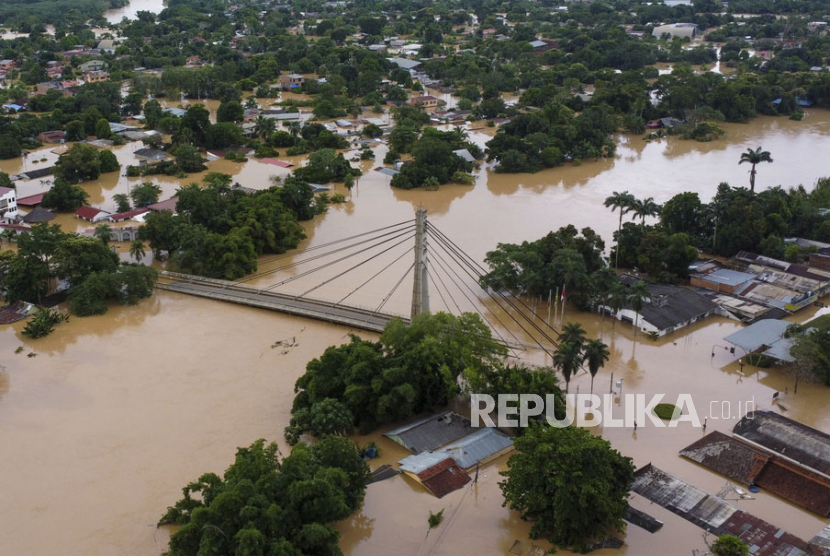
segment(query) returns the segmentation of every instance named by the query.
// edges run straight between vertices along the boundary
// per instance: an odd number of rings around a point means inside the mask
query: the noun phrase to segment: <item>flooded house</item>
[[[110,213],[99,208],[88,206],[83,206],[74,212],[76,217],[94,223],[107,219],[110,215]]]
[[[794,361],[789,351],[795,339],[785,337],[786,329],[794,323],[777,319],[762,319],[752,323],[740,330],[724,337],[725,341],[739,348],[747,355],[758,353],[777,361],[786,363]]]
[[[602,310],[616,319],[636,326],[644,333],[652,333],[663,336],[707,317],[716,311],[718,305],[696,292],[687,288],[675,286],[645,282],[650,294],[639,313],[634,310],[630,304],[615,312],[611,307],[603,306]],[[620,277],[621,282],[630,287],[641,281],[638,277],[626,274]]]
[[[727,534],[738,536],[748,544],[750,553],[754,556],[804,556],[814,553],[807,542],[780,528],[740,509],[721,498],[710,494],[652,465],[648,464],[635,472],[632,490],[652,502],[665,508],[716,536]]]
[[[154,165],[166,159],[169,155],[165,152],[157,149],[147,148],[143,148],[135,151],[134,155],[139,162],[139,165]]]
[[[424,486],[439,498],[452,491],[462,487],[470,480],[468,473],[479,465],[483,465],[513,450],[513,441],[505,434],[497,429],[472,427],[470,420],[450,411],[427,417],[388,432],[384,436],[410,450],[414,454],[399,460],[400,471]]]
[[[18,214],[17,204],[16,189],[7,187],[0,187],[0,218],[7,220],[16,218]]]

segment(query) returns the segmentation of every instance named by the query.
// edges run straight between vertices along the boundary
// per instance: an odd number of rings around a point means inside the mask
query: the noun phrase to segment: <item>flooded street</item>
[[[6,502],[0,507],[0,554],[159,554],[166,548],[168,531],[154,527],[164,510],[181,496],[181,488],[204,472],[222,472],[232,461],[235,449],[264,436],[287,450],[282,433],[289,420],[294,381],[327,346],[345,341],[348,329],[270,312],[160,291],[135,307],[112,307],[106,315],[72,319],[47,338],[31,341],[19,335],[23,322],[0,328],[0,444],[0,489]],[[380,165],[387,147],[375,148],[376,160],[359,163],[364,173],[348,202],[303,225],[308,237],[300,247],[313,246],[410,219],[419,203],[428,209],[430,222],[479,262],[497,243],[532,240],[569,223],[599,231],[609,248],[618,218],[601,204],[611,192],[624,190],[662,203],[678,192],[695,191],[707,202],[722,180],[736,186],[748,183],[747,167],[737,165],[741,152],[761,145],[776,161],[758,169],[758,187],[810,185],[830,171],[816,155],[830,148],[830,112],[809,109],[803,121],[760,117],[747,124],[724,124],[726,139],[704,144],[673,137],[649,143],[638,136],[622,136],[616,159],[558,168],[530,175],[497,174],[483,167],[474,186],[445,185],[438,191],[391,190],[388,177],[371,169]],[[737,404],[754,399],[757,409],[769,409],[773,392],[788,389],[786,416],[830,432],[827,387],[805,383],[792,395],[793,379],[779,369],[738,368],[737,357],[722,349],[723,338],[744,325],[715,316],[657,341],[633,335],[632,327],[568,308],[554,322],[576,320],[610,346],[611,359],[595,378],[594,392],[607,393],[611,379],[623,379],[623,393],[664,394],[670,403],[681,393],[692,394],[700,417],[709,416],[707,431],[730,432],[739,417]],[[478,482],[438,500],[402,475],[368,487],[363,510],[338,525],[344,553],[418,555],[505,554],[516,540],[548,548],[545,542],[528,540],[529,525],[503,506],[498,483],[506,457],[483,469]],[[704,434],[684,423],[676,429],[599,429],[637,468],[649,462],[713,494],[723,487],[727,480],[676,454]],[[701,529],[634,494],[632,505],[667,523],[656,535],[629,525],[624,549],[597,551],[596,555],[667,555],[706,551]],[[828,522],[762,491],[752,500],[731,503],[808,540]],[[181,186],[204,176],[127,178],[114,172],[84,186],[92,205],[113,211],[112,196],[146,180],[160,184],[165,200]],[[245,187],[268,188],[270,175],[287,175],[289,171],[251,159],[245,164],[219,160],[208,163],[209,170],[229,173]],[[0,170],[11,173],[54,164],[53,144],[21,160],[0,161]],[[375,306],[398,277],[397,272],[349,298],[354,305]],[[292,259],[262,258],[259,274],[246,283],[265,288],[288,274],[268,272]],[[369,464],[393,463],[406,454],[401,447],[379,436],[383,430],[357,441],[376,440],[383,453]],[[316,298],[338,299],[359,285],[361,276],[348,276],[313,293]],[[392,313],[408,313],[410,287],[405,282],[386,308]],[[66,230],[80,231],[92,226],[70,214],[56,219]],[[113,149],[123,165],[131,164],[139,142]],[[588,392],[591,378],[584,373],[571,380],[570,391]],[[295,336],[299,345],[286,353],[270,348],[275,341]],[[444,523],[427,534],[429,511],[445,510]],[[46,188],[35,179],[19,188],[20,198]],[[710,414],[710,401],[729,402],[730,419],[722,419],[720,402]],[[470,131],[470,138],[483,145],[492,130]],[[545,363],[541,353],[525,352],[531,362]],[[807,308],[794,318],[803,321],[816,310]],[[434,296],[433,310],[445,309]],[[303,158],[278,157],[300,164]]]

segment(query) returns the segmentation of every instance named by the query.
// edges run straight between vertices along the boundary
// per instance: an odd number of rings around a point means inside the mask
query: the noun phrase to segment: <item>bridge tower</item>
[[[412,300],[411,311],[411,318],[414,319],[420,312],[429,312],[428,279],[428,273],[427,238],[426,232],[427,220],[427,210],[421,206],[416,212],[416,224],[415,245],[414,249],[415,261],[413,269],[414,275]]]

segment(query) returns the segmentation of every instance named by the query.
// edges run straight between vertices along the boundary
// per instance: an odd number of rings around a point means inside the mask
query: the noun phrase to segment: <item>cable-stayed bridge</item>
[[[275,311],[380,333],[389,321],[398,317],[407,322],[422,311],[443,310],[451,313],[476,312],[491,327],[494,337],[514,352],[528,347],[539,348],[550,356],[557,345],[558,332],[519,297],[489,288],[481,283],[486,270],[429,221],[425,209],[419,209],[414,219],[339,239],[302,250],[260,259],[260,266],[270,268],[234,281],[162,271],[157,288]],[[413,281],[409,315],[394,314],[388,307],[389,301],[410,277]],[[345,283],[344,277],[360,276],[357,285],[335,301],[314,297],[314,293],[328,285]],[[355,301],[357,294],[372,301],[372,307],[361,307]],[[263,286],[252,286],[250,282],[264,283],[269,277],[276,281]]]

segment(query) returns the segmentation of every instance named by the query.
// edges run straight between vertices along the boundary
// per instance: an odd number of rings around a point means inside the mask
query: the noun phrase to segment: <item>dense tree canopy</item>
[[[370,473],[355,444],[346,438],[327,436],[311,446],[300,444],[286,457],[280,459],[277,444],[258,440],[249,447],[238,449],[235,460],[221,477],[208,472],[183,488],[184,497],[162,515],[159,525],[173,524],[183,526],[170,536],[169,551],[170,556],[182,556],[205,553],[222,554],[262,554],[286,556],[341,554],[338,544],[339,534],[330,524],[345,518],[361,507]]]
[[[634,476],[634,469],[631,459],[612,449],[609,442],[585,429],[572,426],[557,428],[546,425],[534,425],[515,441],[516,453],[509,458],[507,470],[500,473],[507,479],[499,484],[505,497],[504,504],[521,513],[522,518],[532,521],[531,538],[546,537],[555,545],[583,550],[593,541],[604,539],[612,527],[621,530],[624,526],[623,517],[628,507],[629,490]]]
[[[477,315],[469,313],[456,317],[446,313],[422,313],[408,326],[401,321],[390,321],[378,342],[364,341],[353,335],[349,343],[327,349],[321,357],[309,362],[305,374],[296,381],[292,423],[286,430],[287,436],[293,443],[303,431],[312,431],[312,417],[327,405],[343,416],[350,414],[353,419],[352,426],[367,432],[380,425],[446,405],[459,390],[458,377],[464,373],[481,377],[488,376],[487,369],[493,367],[505,353],[505,348],[491,338],[490,330]]]

